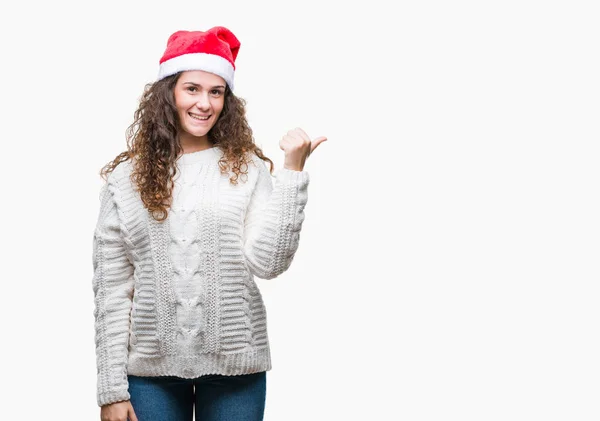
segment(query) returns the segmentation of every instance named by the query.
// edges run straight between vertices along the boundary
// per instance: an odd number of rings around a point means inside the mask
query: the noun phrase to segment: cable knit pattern
[[[98,373],[98,405],[129,399],[127,375],[197,377],[210,374],[236,375],[271,370],[271,362],[265,306],[254,278],[273,279],[288,269],[297,250],[307,197],[309,178],[307,171],[277,170],[273,180],[264,161],[252,154],[247,176],[234,185],[229,182],[229,174],[221,174],[217,163],[223,153],[217,146],[211,149],[186,154],[179,158],[172,205],[167,220],[161,223],[151,218],[129,179],[131,162],[121,163],[110,175],[100,194],[101,204],[93,245],[96,346]]]
[[[100,191],[100,209],[97,226],[93,238],[93,264],[94,274],[92,283],[95,297],[95,305],[94,312],[96,333],[95,337],[97,361],[97,382],[98,404],[129,399],[126,372],[129,320],[134,278],[134,270],[128,258],[127,250],[121,235],[121,225],[117,214],[113,194],[114,190],[106,183]]]

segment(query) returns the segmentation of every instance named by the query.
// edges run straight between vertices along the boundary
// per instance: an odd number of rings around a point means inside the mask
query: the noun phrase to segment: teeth
[[[196,119],[205,121],[206,119],[207,121],[210,116],[204,117],[198,115],[192,114],[194,113],[189,113],[190,116]]]

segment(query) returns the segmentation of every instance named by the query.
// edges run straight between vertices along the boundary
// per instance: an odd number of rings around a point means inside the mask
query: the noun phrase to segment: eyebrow
[[[189,84],[197,87],[201,87],[201,85],[193,82],[185,82],[182,84]],[[214,86],[210,89],[219,88],[225,88],[225,86],[221,85],[217,85],[215,86]]]

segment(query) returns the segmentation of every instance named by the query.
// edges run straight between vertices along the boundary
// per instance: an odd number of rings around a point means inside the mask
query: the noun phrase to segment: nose
[[[198,96],[197,107],[202,110],[208,110],[210,107],[210,102],[208,96],[209,95],[204,95],[202,94]]]

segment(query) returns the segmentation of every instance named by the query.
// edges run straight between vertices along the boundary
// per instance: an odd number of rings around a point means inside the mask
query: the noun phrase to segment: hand
[[[132,406],[129,400],[127,400],[105,405],[101,407],[101,421],[138,421]]]
[[[282,137],[279,143],[280,147],[285,153],[284,168],[298,171],[302,171],[306,160],[311,153],[315,150],[318,145],[327,140],[327,138],[323,136],[317,138],[311,142],[311,141],[307,134],[300,128],[295,128]]]

